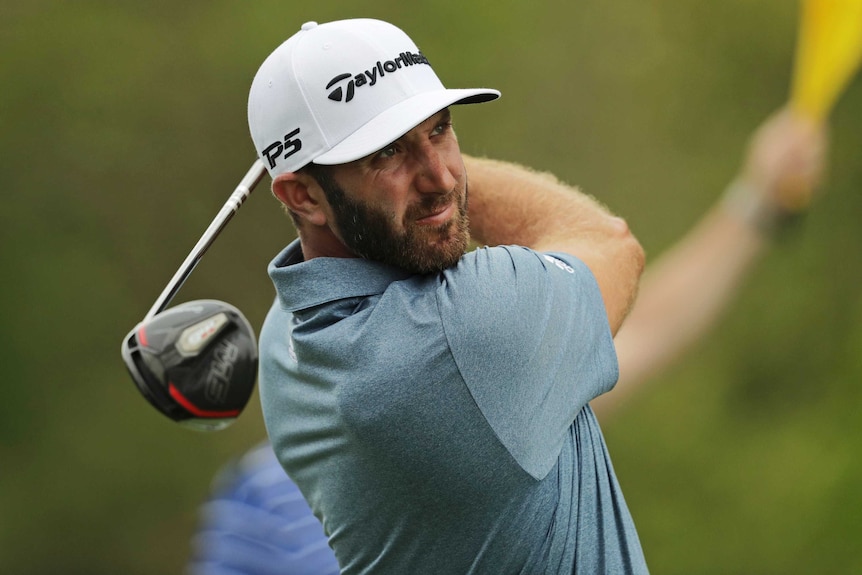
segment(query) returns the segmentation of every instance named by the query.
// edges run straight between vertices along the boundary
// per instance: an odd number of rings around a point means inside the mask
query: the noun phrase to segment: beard
[[[324,177],[318,180],[333,211],[338,235],[347,248],[357,256],[387,264],[417,274],[435,273],[454,265],[465,252],[469,244],[469,221],[467,213],[467,189],[465,184],[463,201],[459,201],[459,195],[456,191],[440,196],[427,196],[419,203],[409,207],[404,216],[404,230],[395,229],[396,215],[373,205],[349,198],[346,193],[332,178]],[[435,212],[455,201],[457,212],[449,221],[437,226],[418,225],[414,221]]]

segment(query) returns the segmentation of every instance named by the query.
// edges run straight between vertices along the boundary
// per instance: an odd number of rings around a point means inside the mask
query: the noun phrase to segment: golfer
[[[775,232],[797,212],[806,207],[822,173],[825,150],[824,127],[805,122],[782,110],[768,119],[753,136],[743,167],[725,194],[700,221],[647,271],[638,301],[615,340],[621,372],[617,392],[600,396],[592,405],[605,414],[614,410],[622,391],[624,396],[637,389],[699,340],[725,308],[756,260],[765,252]],[[194,540],[194,553],[189,572],[205,574],[224,573],[336,573],[340,570],[319,523],[309,524],[311,511],[296,492],[296,487],[284,474],[267,443],[257,447],[219,475],[215,494],[202,508],[202,525]],[[471,172],[471,184],[477,179]]]
[[[452,124],[450,106],[494,100],[499,94],[490,89],[448,90],[441,85],[428,59],[402,31],[384,22],[363,19],[307,25],[268,56],[254,79],[249,98],[249,125],[257,151],[273,178],[273,191],[295,222],[299,239],[277,255],[268,268],[278,295],[262,330],[260,390],[266,426],[276,455],[320,519],[343,573],[647,573],[644,556],[589,401],[613,388],[619,372],[612,339],[633,303],[644,255],[625,223],[589,198],[546,177],[510,165],[462,157]],[[466,253],[471,238],[487,247]]]

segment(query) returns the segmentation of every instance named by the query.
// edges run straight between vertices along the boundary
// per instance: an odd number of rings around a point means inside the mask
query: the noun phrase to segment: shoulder
[[[497,246],[477,249],[464,255],[455,266],[443,272],[444,285],[450,288],[475,289],[491,287],[504,290],[508,288],[535,289],[559,282],[573,286],[580,282],[595,283],[595,279],[587,266],[573,255],[538,252],[522,246]]]
[[[561,312],[578,307],[604,311],[601,296],[595,279],[587,266],[575,257],[564,254],[548,254],[517,246],[499,246],[491,248],[480,248],[465,255],[454,267],[444,271],[437,292],[437,303],[444,320],[462,319],[458,324],[475,332],[490,334],[501,334],[500,328],[507,326],[514,328],[527,322],[561,319],[569,315]]]
[[[493,374],[503,380],[518,378],[527,381],[562,361],[571,364],[583,360],[592,361],[596,353],[605,356],[615,356],[607,317],[598,284],[586,265],[576,258],[565,254],[547,254],[516,246],[502,246],[477,250],[463,258],[456,267],[445,273],[437,292],[437,303],[444,333],[459,369],[468,381],[484,378],[483,374]]]

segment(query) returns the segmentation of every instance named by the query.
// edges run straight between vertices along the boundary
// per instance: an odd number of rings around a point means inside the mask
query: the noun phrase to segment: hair
[[[337,185],[334,180],[332,166],[312,163],[314,162],[310,162],[296,171],[305,174],[314,178],[317,182],[324,190],[335,187]]]
[[[331,166],[318,164],[310,162],[295,171],[298,173],[302,173],[311,177],[315,180],[328,195],[329,191],[337,186],[332,175],[332,171]],[[296,213],[286,206],[283,206],[284,211],[289,215],[297,229],[301,228],[301,219]]]

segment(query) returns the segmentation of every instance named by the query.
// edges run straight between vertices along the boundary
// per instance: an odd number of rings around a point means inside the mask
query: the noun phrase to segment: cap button
[[[307,31],[312,29],[318,26],[317,22],[313,21],[310,21],[305,23],[301,26],[301,30],[303,31]]]

